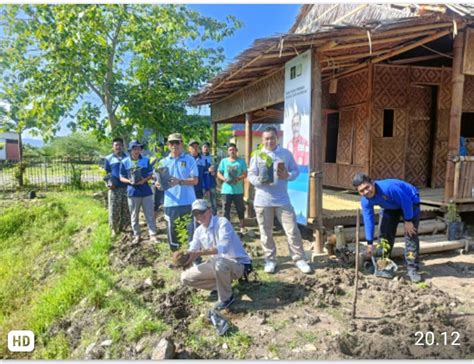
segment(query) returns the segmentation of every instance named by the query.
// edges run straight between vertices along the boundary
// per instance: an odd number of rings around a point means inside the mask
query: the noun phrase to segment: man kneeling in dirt
[[[362,197],[361,202],[362,211],[367,242],[367,252],[370,257],[373,251],[374,219],[374,206],[377,205],[383,208],[380,230],[381,237],[387,240],[390,246],[389,255],[393,247],[395,239],[397,227],[401,217],[403,217],[405,233],[405,258],[409,277],[412,282],[416,283],[421,281],[421,277],[418,272],[419,264],[419,239],[417,233],[417,229],[419,224],[420,206],[420,200],[418,190],[410,184],[401,180],[395,179],[388,179],[373,181],[368,175],[361,173],[357,173],[352,180],[354,186]]]
[[[217,289],[219,300],[214,309],[224,309],[230,306],[234,301],[234,297],[232,291],[232,281],[241,278],[244,274],[245,270],[251,265],[251,260],[244,248],[238,236],[234,230],[230,222],[224,217],[213,216],[210,205],[206,200],[198,199],[192,203],[192,213],[196,220],[200,225],[195,231],[189,249],[189,258],[185,265],[186,266],[194,262],[197,257],[204,256],[210,256],[207,261],[198,265],[194,265],[190,268],[184,271],[181,276],[181,281],[183,285],[209,290],[213,290]]]

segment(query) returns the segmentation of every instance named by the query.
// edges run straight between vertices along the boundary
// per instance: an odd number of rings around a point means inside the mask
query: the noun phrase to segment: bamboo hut
[[[363,171],[375,178],[401,178],[421,188],[423,203],[441,208],[450,200],[454,200],[462,211],[474,211],[474,6],[457,4],[383,4],[312,4],[302,6],[294,24],[288,33],[257,40],[236,58],[235,62],[209,82],[201,91],[190,98],[191,105],[210,104],[214,135],[220,123],[244,123],[246,128],[246,159],[250,158],[252,123],[283,123],[284,81],[284,67],[286,62],[310,48],[312,56],[311,139],[309,224],[316,230],[317,250],[321,248],[323,227],[336,223],[346,216],[324,206],[328,197],[323,192],[323,187],[350,189],[352,174]],[[460,156],[460,136],[468,142],[468,156]],[[246,197],[251,204],[251,190],[247,184]],[[347,199],[357,201],[357,195]]]

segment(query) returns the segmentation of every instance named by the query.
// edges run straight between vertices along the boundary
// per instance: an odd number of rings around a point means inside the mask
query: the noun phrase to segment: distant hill
[[[23,138],[23,143],[26,144],[30,145],[34,147],[40,147],[44,146],[44,142],[42,140],[36,139],[25,138],[24,140]]]

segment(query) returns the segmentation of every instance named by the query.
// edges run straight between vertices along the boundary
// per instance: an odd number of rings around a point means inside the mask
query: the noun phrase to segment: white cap
[[[198,210],[200,211],[204,211],[210,207],[210,206],[207,200],[201,199],[196,199],[192,204],[192,211]]]

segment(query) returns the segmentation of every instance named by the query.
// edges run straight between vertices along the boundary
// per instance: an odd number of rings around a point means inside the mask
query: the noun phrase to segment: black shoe
[[[422,281],[422,278],[420,274],[415,270],[409,270],[408,273],[408,275],[412,283],[418,283]]]
[[[223,302],[220,302],[220,301],[213,307],[217,310],[222,310],[227,308],[232,305],[235,301],[234,297],[232,294],[231,297],[227,300]]]
[[[214,290],[210,291],[209,295],[209,299],[213,300],[217,300],[218,298],[218,292],[215,288]]]
[[[392,272],[384,270],[376,270],[374,275],[377,277],[379,277],[389,279],[393,279],[395,275]]]

